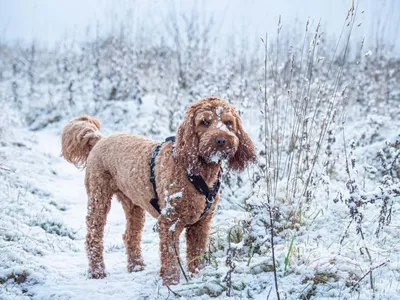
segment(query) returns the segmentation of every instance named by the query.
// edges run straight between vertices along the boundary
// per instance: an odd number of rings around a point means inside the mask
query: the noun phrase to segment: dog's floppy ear
[[[195,133],[194,129],[195,123],[195,112],[194,107],[190,106],[186,112],[185,117],[181,125],[179,126],[176,139],[176,157],[177,163],[189,171],[194,170],[199,164],[198,143],[198,138]]]
[[[241,171],[247,166],[247,164],[256,160],[256,155],[253,142],[248,135],[244,130],[239,116],[235,113],[236,116],[237,130],[236,134],[239,139],[239,145],[237,150],[234,156],[230,158],[229,163],[229,168],[236,170]]]

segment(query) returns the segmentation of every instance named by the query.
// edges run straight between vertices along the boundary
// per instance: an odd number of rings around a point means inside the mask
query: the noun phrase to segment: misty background
[[[273,37],[276,33],[277,24],[280,15],[283,27],[294,32],[299,28],[303,29],[309,17],[312,25],[320,21],[324,31],[333,39],[337,39],[340,34],[347,11],[352,4],[352,0],[284,0],[216,1],[209,0],[197,1],[179,1],[175,0],[161,1],[131,1],[125,0],[117,1],[95,0],[81,1],[77,0],[65,1],[37,0],[33,1],[25,0],[2,0],[0,6],[0,39],[4,41],[19,41],[28,42],[34,40],[45,46],[52,46],[66,38],[82,41],[100,35],[106,35],[113,32],[123,24],[124,30],[132,36],[143,34],[156,41],[172,14],[189,16],[193,10],[199,11],[202,16],[213,16],[216,26],[217,43],[220,48],[227,43],[232,35],[253,42],[259,42],[259,38],[267,33]],[[400,23],[400,2],[395,0],[362,0],[357,2],[359,15],[357,21],[359,26],[354,32],[352,37],[359,40],[365,37],[365,47],[372,50],[378,43],[395,47],[391,50],[396,54],[400,53],[399,27]]]

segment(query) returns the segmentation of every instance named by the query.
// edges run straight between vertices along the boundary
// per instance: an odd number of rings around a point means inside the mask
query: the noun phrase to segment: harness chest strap
[[[210,189],[204,180],[200,175],[196,175],[187,173],[187,178],[201,195],[205,196],[206,205],[204,210],[200,216],[201,219],[209,210],[214,202],[216,196],[219,190],[220,186],[220,182],[222,170],[220,170],[218,174],[217,180]],[[150,204],[161,214],[161,210],[158,202],[159,198],[156,190],[155,169],[155,161],[160,149],[164,143],[172,141],[175,142],[175,137],[169,137],[162,143],[157,145],[153,150],[150,162],[150,181],[153,187],[154,193],[155,196],[150,200]]]
[[[200,175],[189,174],[189,172],[187,175],[188,179],[193,185],[199,193],[205,196],[206,201],[206,205],[204,210],[200,216],[200,218],[209,211],[209,210],[214,202],[216,196],[219,190],[220,187],[221,169],[218,174],[218,177],[216,182],[214,183],[212,188],[210,189],[204,180]]]

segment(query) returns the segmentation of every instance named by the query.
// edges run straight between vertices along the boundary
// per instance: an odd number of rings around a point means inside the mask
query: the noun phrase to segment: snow
[[[221,115],[223,108],[220,106],[219,105],[216,109],[216,114],[219,119],[221,116]]]
[[[174,224],[170,226],[169,231],[171,232],[175,231],[177,223],[180,221],[178,219]]]
[[[234,135],[234,133],[223,123],[219,121],[216,126],[217,129],[227,132],[230,135]]]
[[[171,200],[179,198],[182,198],[183,194],[182,192],[183,191],[179,192],[169,195],[169,199]]]
[[[220,152],[215,152],[210,156],[209,160],[210,162],[219,163],[222,157],[222,153]]]

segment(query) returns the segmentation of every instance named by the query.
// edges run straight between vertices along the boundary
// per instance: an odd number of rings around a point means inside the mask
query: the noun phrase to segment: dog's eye
[[[208,121],[204,120],[202,120],[201,124],[206,127],[210,127],[208,126],[210,125]]]
[[[233,124],[232,121],[227,121],[224,123],[228,128],[232,129]]]

